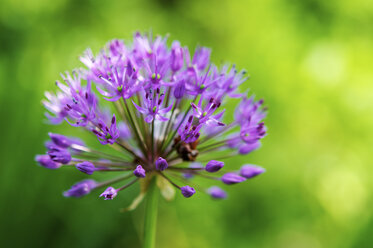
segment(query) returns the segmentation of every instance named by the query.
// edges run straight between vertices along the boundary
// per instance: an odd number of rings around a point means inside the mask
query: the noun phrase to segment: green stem
[[[150,183],[148,188],[146,204],[145,208],[145,216],[144,237],[144,248],[155,248],[156,226],[157,214],[158,202],[159,190],[157,189],[156,182],[156,177],[153,177]]]

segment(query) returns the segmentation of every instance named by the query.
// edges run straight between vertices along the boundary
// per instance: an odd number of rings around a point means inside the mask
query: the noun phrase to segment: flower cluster
[[[75,167],[83,173],[90,175],[100,172],[116,171],[119,176],[107,181],[99,182],[91,179],[78,182],[62,194],[67,197],[80,197],[100,188],[107,187],[100,196],[107,200],[113,200],[120,192],[138,181],[143,185],[141,193],[145,193],[150,180],[155,177],[162,194],[167,198],[171,198],[176,188],[186,199],[198,192],[204,192],[216,199],[226,198],[227,193],[217,185],[206,189],[192,184],[191,179],[198,176],[227,185],[241,183],[264,172],[263,168],[248,164],[242,166],[240,170],[229,169],[224,160],[237,155],[247,154],[260,147],[260,141],[266,134],[266,128],[262,120],[267,115],[262,100],[256,101],[245,93],[240,93],[238,88],[247,78],[245,71],[237,71],[235,66],[224,65],[221,69],[210,62],[210,48],[198,47],[192,56],[187,47],[182,47],[178,41],[173,41],[170,49],[167,45],[167,38],[149,36],[136,33],[132,44],[127,45],[121,40],[111,40],[97,56],[88,49],[80,59],[85,68],[62,74],[62,81],[56,81],[58,89],[56,94],[47,92],[43,103],[47,110],[46,116],[51,124],[59,124],[65,121],[73,126],[84,129],[96,137],[100,144],[113,148],[112,152],[88,146],[79,139],[58,134],[50,133],[50,141],[46,142],[47,154],[36,156],[36,161],[42,166],[49,169],[57,169],[63,166]],[[226,122],[224,104],[230,98],[241,99],[230,122]]]

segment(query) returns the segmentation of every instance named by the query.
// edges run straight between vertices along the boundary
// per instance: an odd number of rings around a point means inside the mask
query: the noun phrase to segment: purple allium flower
[[[207,192],[212,198],[219,199],[225,199],[227,197],[227,193],[219,187],[217,186],[214,186],[210,187],[207,191]]]
[[[57,169],[61,167],[62,165],[62,164],[55,162],[49,157],[51,156],[45,155],[38,155],[35,157],[35,161],[37,161],[41,166],[46,168],[49,169]]]
[[[105,200],[113,200],[117,195],[117,191],[116,189],[112,187],[108,187],[100,196],[100,197],[104,197]]]
[[[168,168],[168,164],[166,160],[161,157],[160,157],[156,160],[155,164],[155,168],[160,171],[166,170]]]
[[[136,177],[144,178],[146,176],[146,172],[141,165],[138,165],[134,171],[133,172]]]
[[[64,196],[67,197],[80,197],[90,193],[90,191],[94,189],[97,185],[96,181],[92,180],[84,180],[75,184],[68,190],[63,193]]]
[[[188,198],[195,194],[196,193],[195,189],[189,186],[184,186],[180,188],[181,190],[182,195],[186,198]]]
[[[238,168],[222,159],[229,151],[232,157],[247,154],[261,147],[261,140],[268,133],[263,121],[267,113],[262,100],[257,101],[238,89],[248,78],[245,70],[238,70],[235,65],[225,64],[221,66],[214,65],[210,60],[211,50],[205,47],[198,47],[192,55],[189,48],[182,46],[179,41],[173,41],[170,48],[167,44],[167,37],[135,33],[132,43],[119,40],[112,40],[96,55],[88,48],[79,59],[85,67],[61,74],[62,80],[56,82],[56,93],[46,92],[43,104],[47,111],[46,116],[50,123],[55,125],[65,122],[78,129],[84,130],[97,137],[92,144],[85,144],[77,138],[49,132],[50,140],[46,142],[47,155],[39,155],[34,158],[40,165],[49,169],[56,169],[62,166],[69,168],[75,167],[90,176],[94,171],[119,173],[118,177],[100,182],[85,180],[74,185],[63,194],[68,197],[80,197],[98,188],[109,187],[100,195],[107,199],[112,199],[121,191],[139,181],[146,186],[152,178],[157,178],[157,185],[162,191],[162,195],[170,196],[170,187],[176,187],[187,198],[194,194],[196,185],[180,187],[176,179],[203,177],[212,180],[219,180],[226,184],[235,184],[264,172],[263,168],[246,165],[241,168],[240,175],[234,172]],[[227,193],[215,186],[208,189],[198,186],[201,191],[206,192],[214,198],[225,198]],[[240,102],[233,113],[223,107],[233,98]],[[123,183],[117,188],[111,187],[115,183]],[[210,172],[216,172],[219,176],[211,176]],[[206,167],[201,166],[208,161]]]
[[[209,172],[216,172],[220,170],[224,166],[224,162],[214,160],[210,160],[206,165],[205,170]]]
[[[236,184],[242,182],[246,180],[247,179],[243,177],[232,172],[231,172],[224,174],[221,179],[223,183],[228,184],[226,185]]]
[[[76,164],[76,168],[80,171],[86,174],[90,175],[94,174],[93,173],[96,169],[94,165],[90,162],[88,161],[84,161],[84,162]]]
[[[265,172],[265,169],[261,167],[255,165],[247,164],[248,165],[243,165],[240,170],[240,175],[248,179],[256,176],[261,174]]]

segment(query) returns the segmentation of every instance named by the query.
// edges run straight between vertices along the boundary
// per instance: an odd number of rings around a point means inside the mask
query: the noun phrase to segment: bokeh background
[[[245,157],[230,159],[230,164],[255,163],[267,168],[267,173],[244,184],[227,188],[230,194],[228,201],[213,201],[201,194],[187,200],[179,196],[172,202],[161,201],[157,237],[157,247],[215,247],[322,248],[373,247],[372,189],[373,106],[373,2],[369,0],[267,0],[187,1],[165,0],[152,1],[36,0],[2,0],[0,4],[0,153],[1,157],[0,174],[0,247],[139,247],[143,206],[131,213],[118,213],[120,208],[128,205],[137,192],[135,187],[113,201],[97,200],[97,192],[82,199],[64,199],[60,193],[76,181],[85,178],[83,174],[68,170],[49,171],[35,165],[34,154],[45,152],[43,145],[49,131],[71,134],[78,134],[76,130],[67,125],[52,127],[44,124],[44,110],[40,102],[45,90],[52,90],[60,72],[79,66],[78,56],[89,46],[96,52],[111,38],[131,39],[134,32],[152,30],[154,34],[167,35],[192,48],[199,44],[213,48],[212,60],[216,63],[230,61],[247,70],[252,77],[246,84],[258,97],[263,97],[269,107],[269,115],[266,121],[269,131],[261,149]]]

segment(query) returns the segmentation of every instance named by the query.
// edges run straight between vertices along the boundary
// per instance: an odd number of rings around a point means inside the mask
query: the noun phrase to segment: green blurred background
[[[192,48],[199,44],[211,47],[213,62],[231,61],[248,70],[252,77],[246,85],[258,96],[264,98],[270,110],[266,122],[270,131],[261,149],[245,157],[230,159],[231,164],[254,163],[267,167],[267,173],[247,183],[227,188],[230,194],[228,201],[213,201],[201,194],[187,200],[179,196],[171,203],[161,200],[157,236],[157,247],[221,247],[316,248],[373,247],[372,195],[373,97],[373,2],[369,0],[322,0],[202,1],[196,0],[182,1],[170,0],[146,1],[2,0],[0,6],[0,84],[1,148],[0,185],[1,193],[0,216],[0,247],[139,247],[143,206],[131,213],[118,213],[120,208],[128,205],[138,191],[135,187],[111,202],[97,199],[97,193],[78,200],[62,198],[61,192],[85,176],[70,170],[49,171],[35,165],[34,155],[44,152],[43,142],[47,139],[47,131],[53,131],[68,134],[80,134],[68,125],[56,127],[44,124],[44,109],[40,103],[44,90],[52,90],[60,72],[79,66],[78,56],[89,46],[96,52],[110,39],[117,38],[131,39],[133,32],[153,30],[155,34],[170,34],[170,40],[177,39]]]

